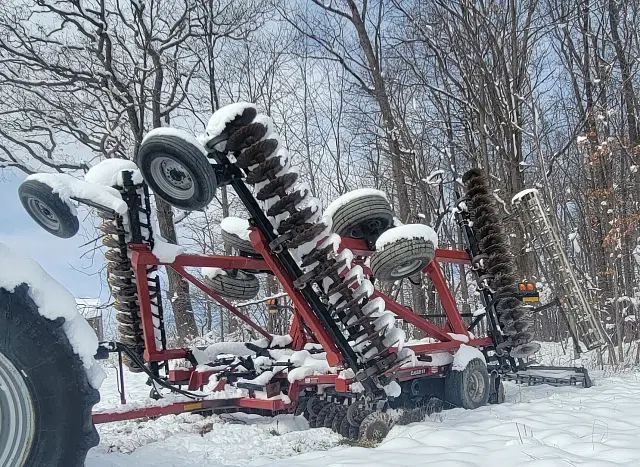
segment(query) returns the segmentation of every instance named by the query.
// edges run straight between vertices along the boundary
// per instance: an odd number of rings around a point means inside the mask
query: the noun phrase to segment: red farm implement
[[[89,177],[108,181],[107,186],[50,175],[31,176],[20,188],[21,201],[37,223],[56,236],[69,237],[78,230],[78,222],[68,204],[73,199],[97,209],[106,250],[108,279],[117,313],[118,342],[101,342],[96,358],[107,358],[111,352],[119,355],[122,402],[126,404],[123,363],[133,371],[144,371],[149,377],[153,398],[162,398],[161,391],[176,393],[171,399],[136,408],[93,413],[93,424],[187,412],[245,411],[266,414],[293,413],[307,417],[311,427],[326,426],[345,436],[380,440],[394,423],[414,421],[442,408],[461,407],[469,409],[503,401],[502,379],[513,379],[530,384],[591,384],[585,369],[530,367],[524,361],[539,349],[530,329],[536,286],[519,283],[498,208],[482,170],[472,169],[463,176],[464,192],[453,209],[466,246],[464,250],[438,249],[436,232],[424,225],[398,225],[385,195],[377,190],[356,190],[337,199],[324,213],[308,187],[300,182],[268,119],[249,104],[234,104],[215,113],[200,140],[178,130],[160,129],[150,132],[142,143],[135,162],[109,163],[93,170],[111,171],[108,177]],[[167,341],[158,267],[171,269],[264,338],[259,341],[207,348],[169,348]],[[248,213],[248,222],[223,225],[223,238],[236,250],[237,256],[179,254],[163,260],[153,233],[149,192],[182,210],[204,210],[222,184],[232,188]],[[256,295],[260,273],[274,276],[291,303],[292,319],[288,336],[273,336],[237,308],[233,300]],[[557,264],[560,296],[553,305],[563,305],[578,350],[599,347],[603,335],[565,262],[556,250],[545,264]],[[440,300],[442,313],[437,316],[420,315],[373,287],[373,279],[383,283],[430,280]],[[474,313],[462,314],[442,272],[445,263],[454,263],[471,272],[484,308]],[[534,190],[514,199],[529,232],[543,231],[545,244],[535,246],[545,251],[559,246]],[[421,341],[406,341],[402,327],[419,332]]]

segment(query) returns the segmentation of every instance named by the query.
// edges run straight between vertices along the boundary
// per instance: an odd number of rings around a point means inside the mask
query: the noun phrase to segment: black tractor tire
[[[214,292],[223,297],[235,300],[249,300],[254,298],[258,295],[260,287],[260,283],[257,277],[244,271],[227,269],[225,271],[227,275],[220,274],[213,278],[204,277],[203,282],[211,288]]]
[[[387,200],[383,196],[370,195],[367,195],[354,199],[337,209],[332,217],[332,231],[343,237],[348,237],[368,240],[373,242],[381,234],[393,226],[393,211]]]
[[[221,236],[224,244],[238,251],[241,256],[249,255],[256,256],[260,256],[255,250],[251,242],[247,240],[245,240],[234,234],[221,229]]]
[[[392,420],[389,414],[382,412],[372,412],[364,418],[359,429],[359,436],[360,440],[370,442],[377,443],[383,440],[390,430],[393,424]]]
[[[445,401],[449,403],[453,407],[459,407],[467,409],[475,409],[485,405],[488,403],[490,392],[490,379],[486,365],[481,359],[475,358],[468,363],[465,369],[461,371],[451,370],[445,378]]]
[[[18,187],[18,195],[23,206],[32,219],[46,231],[60,238],[69,238],[74,236],[79,230],[79,222],[77,217],[72,211],[70,207],[55,194],[50,186],[36,180],[27,180]]]
[[[30,408],[26,407],[25,411],[33,422],[31,441],[24,444],[17,455],[24,455],[22,459],[14,457],[2,462],[3,467],[83,467],[88,449],[98,444],[99,437],[91,418],[92,407],[99,401],[99,392],[90,386],[82,361],[74,352],[62,328],[65,319],[49,320],[40,315],[37,307],[29,295],[29,287],[23,283],[11,292],[0,288],[0,358],[7,368],[13,367],[13,372],[23,378],[23,385],[27,390],[23,392]],[[3,430],[6,434],[9,424],[5,407],[0,407],[0,457],[2,453]],[[0,372],[0,386],[8,387]]]
[[[382,250],[374,252],[371,257],[370,266],[373,276],[377,279],[384,282],[394,282],[420,273],[424,267],[431,262],[435,254],[435,249],[432,242],[423,238],[413,238],[409,239],[401,239],[385,246]]]
[[[186,139],[187,132],[185,138],[175,135],[158,134],[147,137],[141,145],[136,158],[136,162],[145,181],[157,196],[176,208],[188,211],[203,210],[214,198],[217,186],[217,181],[214,170],[202,148],[197,147]]]

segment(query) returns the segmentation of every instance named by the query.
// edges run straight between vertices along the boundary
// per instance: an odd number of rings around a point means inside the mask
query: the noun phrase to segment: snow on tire
[[[90,386],[82,361],[74,352],[63,330],[64,319],[48,320],[40,315],[37,307],[29,295],[29,287],[24,284],[17,287],[11,292],[0,288],[0,389],[0,416],[2,423],[0,434],[0,464],[4,467],[82,467],[88,450],[99,443],[99,438],[91,419],[92,406],[99,401],[99,392]]]
[[[376,195],[366,195],[350,200],[333,212],[332,217],[332,231],[343,237],[347,237],[373,240],[383,232],[393,226],[393,212],[388,202],[384,197]]]
[[[237,250],[241,254],[245,254],[258,255],[253,246],[251,242],[243,239],[232,233],[230,233],[224,230],[221,230],[221,236],[224,244],[231,247]]]
[[[432,242],[423,238],[413,238],[411,239],[401,239],[385,246],[383,250],[376,251],[372,254],[370,262],[370,267],[375,278],[381,281],[388,282],[392,282],[412,276],[420,272],[433,258],[435,253],[435,249]]]
[[[218,274],[213,277],[204,276],[203,282],[210,287],[216,293],[223,297],[236,300],[249,300],[257,296],[260,286],[259,281],[257,277],[239,270],[224,270],[224,274]]]
[[[168,128],[159,128],[147,134],[142,143],[136,157],[136,162],[145,181],[156,195],[171,205],[184,210],[202,210],[210,203],[214,196],[217,186],[216,176],[203,147],[188,133]]]
[[[478,358],[471,359],[462,371],[451,370],[445,378],[445,400],[450,403],[453,407],[459,407],[467,409],[475,409],[488,404],[490,393],[490,379],[485,362]]]
[[[73,213],[71,209],[57,194],[53,193],[53,189],[49,186],[37,180],[27,180],[20,185],[18,193],[21,202],[24,208],[34,221],[40,225],[46,231],[60,238],[69,238],[74,236],[79,230],[79,222],[77,216]]]

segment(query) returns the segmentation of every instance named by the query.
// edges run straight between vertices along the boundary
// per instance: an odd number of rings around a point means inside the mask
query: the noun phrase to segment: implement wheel
[[[82,467],[89,449],[98,444],[99,438],[91,419],[92,406],[99,401],[99,393],[90,386],[81,360],[74,352],[62,328],[64,319],[50,321],[39,314],[38,309],[29,295],[27,286],[23,284],[10,292],[0,287],[0,466],[5,467]]]
[[[201,145],[188,133],[173,129],[171,135],[154,130],[147,135],[143,141],[136,157],[136,162],[145,181],[156,195],[174,207],[189,211],[204,209],[211,201],[215,195],[217,184],[215,173]]]
[[[20,200],[24,208],[34,221],[40,225],[46,231],[60,238],[69,238],[74,236],[79,230],[79,223],[78,219],[71,209],[58,195],[53,192],[51,187],[36,180],[27,180],[19,186],[18,192]]]
[[[382,233],[393,226],[393,212],[387,200],[382,196],[368,194],[350,200],[336,210],[332,216],[332,230],[342,237],[347,237],[370,240],[374,240]]]
[[[383,250],[374,252],[371,257],[370,266],[374,277],[381,281],[392,282],[409,277],[419,273],[433,258],[436,251],[432,242],[423,238],[412,238],[410,239],[401,239],[385,246]]]
[[[490,380],[486,365],[481,359],[475,358],[468,363],[464,370],[460,371],[451,370],[445,379],[445,400],[450,403],[453,407],[461,407],[467,409],[475,409],[488,403],[490,392]]]
[[[236,300],[250,300],[257,296],[259,292],[260,284],[257,277],[239,270],[225,270],[226,274],[219,274],[214,277],[204,277],[203,282],[210,287],[216,293],[225,298]]]

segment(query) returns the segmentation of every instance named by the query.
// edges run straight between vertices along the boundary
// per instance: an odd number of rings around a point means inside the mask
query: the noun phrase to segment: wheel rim
[[[150,169],[153,180],[157,183],[160,189],[173,198],[181,200],[186,200],[192,198],[195,193],[195,189],[194,178],[188,168],[173,158],[166,156],[160,156],[153,159],[150,165]]]
[[[60,224],[58,217],[54,213],[46,204],[35,198],[28,198],[27,203],[31,211],[38,221],[47,228],[51,230],[59,230]]]
[[[414,259],[397,267],[391,272],[391,276],[397,278],[404,277],[420,269],[421,263],[422,263],[420,259]]]
[[[379,218],[375,218],[373,219],[368,219],[353,227],[349,233],[348,237],[355,238],[364,238],[367,234],[371,235],[375,235],[379,232],[383,230],[388,223],[385,219]]]
[[[485,390],[485,381],[481,373],[475,371],[470,374],[468,385],[468,393],[470,397],[474,402],[478,402],[482,400],[484,396]]]
[[[33,440],[35,428],[35,421],[33,405],[29,391],[25,381],[21,374],[6,356],[0,353],[0,420],[2,429],[0,429],[0,465],[7,467],[22,467],[26,461]]]

